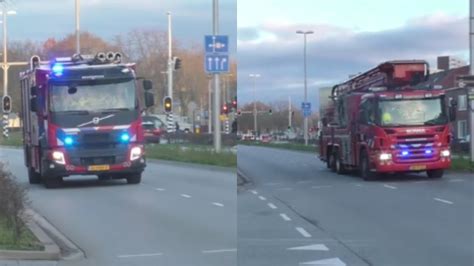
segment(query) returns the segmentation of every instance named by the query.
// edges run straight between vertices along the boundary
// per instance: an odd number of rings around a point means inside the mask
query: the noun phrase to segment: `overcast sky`
[[[351,74],[366,70],[384,61],[394,59],[426,59],[435,67],[437,55],[454,55],[468,61],[468,0],[403,0],[391,1],[369,0],[302,0],[294,1],[272,0],[238,0],[238,44],[239,82],[238,95],[240,103],[253,101],[253,86],[249,77],[249,73],[258,73],[262,76],[256,81],[257,100],[267,102],[288,100],[288,96],[292,96],[292,102],[298,106],[303,99],[303,36],[295,34],[296,30],[312,30],[316,33],[308,36],[308,95],[310,101],[317,106],[318,87],[332,85],[345,79]]]
[[[190,42],[200,44],[204,43],[203,36],[212,33],[212,0],[85,0],[81,0],[81,29],[91,32],[102,37],[107,40],[111,40],[116,35],[138,28],[150,29],[155,28],[167,30],[167,11],[171,11],[173,15],[173,26],[174,36],[182,43]],[[17,15],[9,16],[9,38],[13,40],[20,40],[29,39],[42,41],[50,37],[62,38],[68,34],[73,33],[75,29],[75,0],[7,0],[10,4],[10,8],[17,10]],[[230,35],[235,45],[229,47],[234,51],[236,48],[236,0],[222,0],[220,4],[220,33]]]

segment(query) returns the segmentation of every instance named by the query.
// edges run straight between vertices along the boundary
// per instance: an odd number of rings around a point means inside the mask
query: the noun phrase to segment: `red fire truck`
[[[20,74],[21,82],[24,156],[31,184],[44,183],[47,188],[59,187],[64,177],[72,175],[96,175],[101,179],[126,179],[129,184],[141,183],[141,175],[146,165],[141,114],[145,108],[154,105],[151,80],[143,80],[143,87],[139,88],[134,64],[123,64],[119,53],[108,52],[91,56],[75,55],[69,58],[58,58],[49,62],[41,62],[39,56],[32,56],[30,63],[30,69]]]
[[[450,167],[451,160],[450,147],[451,133],[449,121],[454,120],[456,102],[447,103],[443,91],[426,88],[422,89],[415,87],[429,78],[429,66],[427,62],[418,60],[409,61],[391,61],[383,63],[372,69],[332,88],[331,103],[323,110],[322,119],[323,126],[320,136],[320,159],[326,162],[327,167],[340,174],[344,173],[349,170],[359,170],[361,176],[366,180],[373,180],[381,173],[414,172],[426,171],[430,178],[441,178],[445,169]]]

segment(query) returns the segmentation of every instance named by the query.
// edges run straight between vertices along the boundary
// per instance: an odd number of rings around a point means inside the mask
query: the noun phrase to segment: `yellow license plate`
[[[89,166],[88,169],[90,171],[105,171],[110,170],[110,166],[108,165],[92,165],[94,166]]]
[[[426,169],[426,165],[413,165],[412,167],[411,165],[409,169],[412,170],[416,170],[414,171],[419,170],[424,170]]]

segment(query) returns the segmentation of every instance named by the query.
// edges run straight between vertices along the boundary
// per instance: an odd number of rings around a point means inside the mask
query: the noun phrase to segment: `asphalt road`
[[[449,265],[474,266],[474,174],[450,173],[440,180],[431,180],[422,175],[385,176],[381,179],[373,182],[366,182],[355,175],[338,175],[327,170],[324,164],[316,158],[315,154],[257,147],[238,146],[238,165],[240,170],[251,179],[253,183],[238,191],[238,265],[253,266],[330,265],[444,266]]]
[[[161,265],[236,265],[236,218],[236,184],[235,171],[173,163],[149,163],[143,176],[143,182],[139,185],[128,185],[123,180],[100,182],[93,176],[65,179],[64,188],[49,190],[40,185],[29,186],[27,179],[27,173],[23,163],[23,155],[21,150],[1,148],[0,153],[0,161],[7,161],[11,170],[18,178],[21,183],[29,187],[28,195],[34,209],[49,220],[54,226],[83,250],[87,258],[82,260],[62,261],[52,264],[62,266],[105,265],[148,265],[152,266]]]

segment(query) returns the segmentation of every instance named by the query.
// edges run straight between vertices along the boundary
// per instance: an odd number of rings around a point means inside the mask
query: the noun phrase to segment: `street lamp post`
[[[315,32],[311,31],[300,31],[300,30],[295,33],[300,34],[304,35],[304,102],[307,102],[307,62],[306,58],[307,42],[307,36],[308,34],[312,34]],[[304,121],[304,137],[305,145],[308,145],[308,118],[309,117],[305,116]]]
[[[76,36],[76,54],[80,54],[80,0],[75,0],[75,10]]]
[[[256,137],[258,132],[257,121],[257,115],[256,98],[256,79],[260,77],[260,74],[250,74],[249,77],[252,78],[253,78],[253,84],[254,98],[253,107],[254,125],[254,130]]]

